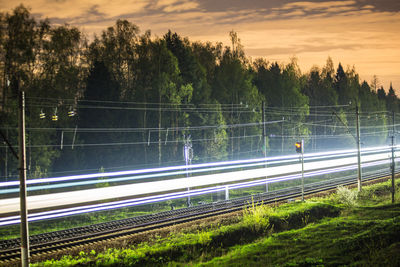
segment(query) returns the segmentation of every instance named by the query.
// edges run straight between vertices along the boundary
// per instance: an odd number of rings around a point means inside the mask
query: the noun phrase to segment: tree
[[[164,37],[168,48],[174,55],[178,61],[178,65],[180,72],[180,81],[181,85],[186,85],[190,84],[193,88],[193,103],[207,102],[210,97],[210,87],[207,82],[206,77],[205,69],[201,65],[198,58],[195,55],[188,39],[182,39],[177,33],[173,33],[170,30]]]
[[[134,94],[132,85],[134,77],[133,72],[133,67],[136,55],[135,50],[138,40],[139,27],[126,20],[119,19],[113,27],[110,27],[103,31],[100,38],[96,37],[90,46],[89,57],[90,62],[101,59],[114,77],[115,81],[119,83],[121,91],[121,96],[128,98]]]
[[[387,99],[386,98],[386,93],[383,87],[379,88],[377,91],[377,95],[378,99],[383,100]]]
[[[313,136],[312,141],[312,148],[315,149],[331,145],[331,143],[324,138],[319,138],[317,137],[325,135],[333,134],[332,128],[327,128],[325,124],[325,126],[315,125],[317,118],[317,116],[319,120],[328,120],[331,116],[331,111],[327,115],[324,107],[331,107],[331,110],[338,104],[338,97],[336,92],[333,87],[332,80],[331,72],[327,70],[328,66],[321,71],[316,67],[312,68],[310,72],[307,76],[303,91],[305,95],[309,97],[310,111],[310,115],[309,119],[314,125],[312,125],[312,132]],[[322,117],[325,113],[327,117]],[[327,64],[330,63],[328,58]]]
[[[246,66],[241,57],[242,53],[240,52],[241,46],[234,37],[233,40],[233,48],[226,47],[222,54],[219,65],[216,66],[211,96],[216,99],[219,103],[226,105],[231,105],[231,111],[225,115],[225,121],[232,125],[241,123],[241,121],[252,122],[259,122],[261,119],[260,113],[252,112],[241,112],[241,109],[246,106],[259,109],[264,98],[259,92],[253,82],[253,77],[249,67]],[[231,155],[241,152],[241,146],[246,146],[246,139],[242,143],[240,136],[240,128],[229,128]],[[253,127],[245,130],[247,134],[253,135],[260,131],[259,127]]]
[[[178,143],[171,144],[169,147],[162,146],[162,138],[164,138],[164,127],[173,129],[169,132],[170,138],[178,138],[178,130],[179,125],[187,125],[188,116],[180,112],[180,104],[189,104],[192,98],[193,88],[191,84],[184,84],[180,75],[178,60],[168,48],[165,39],[157,39],[153,41],[150,38],[150,33],[142,37],[137,47],[138,55],[136,62],[134,88],[135,86],[135,99],[143,101],[143,110],[141,113],[139,122],[144,128],[153,127],[158,129],[157,133],[150,136],[150,133],[143,133],[142,138],[146,141],[149,135],[152,142],[157,142],[157,148],[154,152],[150,147],[145,147],[146,158],[152,159],[160,164],[163,160],[163,150],[170,152],[169,158],[176,158],[178,154],[182,150],[178,149]]]
[[[380,82],[379,81],[378,77],[375,75],[374,75],[371,81],[371,87],[372,91],[376,93],[379,87]]]
[[[376,92],[373,87],[372,89],[366,81],[363,81],[360,87],[359,95],[359,99],[361,104],[360,109],[362,113],[361,119],[362,125],[366,129],[366,132],[361,132],[363,135],[363,141],[367,144],[372,144],[374,145],[383,144],[386,142],[387,132],[387,123],[386,104],[384,100],[380,100],[377,96]],[[373,129],[372,131],[368,131],[368,129]],[[369,133],[373,131],[373,134]]]
[[[291,63],[285,66],[281,66],[276,62],[270,64],[263,60],[259,60],[255,62],[255,84],[260,91],[263,92],[265,98],[269,106],[278,108],[280,111],[266,117],[270,120],[285,120],[285,125],[282,123],[269,126],[270,135],[279,137],[270,140],[269,144],[270,150],[276,152],[280,151],[282,153],[284,148],[289,148],[289,144],[294,140],[286,141],[284,139],[286,135],[290,136],[299,135],[308,135],[308,128],[301,126],[309,112],[308,97],[301,92],[304,85],[304,80],[297,64],[296,59],[292,59]],[[284,132],[285,128],[290,129],[290,132]]]
[[[3,22],[6,30],[2,32],[2,45],[4,49],[2,81],[6,84],[10,81],[10,86],[3,86],[3,111],[11,115],[16,106],[18,89],[24,90],[28,99],[35,99],[35,104],[28,106],[26,119],[29,126],[34,128],[39,126],[45,128],[54,128],[45,132],[36,131],[28,132],[27,137],[28,148],[27,153],[29,159],[28,170],[28,175],[39,169],[44,175],[54,167],[54,162],[60,155],[59,147],[49,145],[49,140],[59,140],[60,133],[56,128],[58,123],[38,119],[42,107],[47,114],[54,113],[57,107],[59,112],[62,112],[63,99],[74,97],[76,91],[81,85],[81,73],[79,68],[76,72],[78,62],[74,61],[70,64],[66,64],[71,57],[65,54],[57,55],[61,48],[71,49],[78,59],[80,48],[69,45],[77,41],[69,36],[57,39],[57,30],[63,27],[51,28],[48,20],[37,22],[30,14],[28,9],[21,5],[10,14],[5,14]],[[60,100],[52,100],[51,107],[47,107],[43,102],[49,102],[49,96]],[[73,31],[80,41],[80,32],[73,27]],[[67,127],[68,123],[61,115],[60,120],[66,122],[63,127]],[[56,43],[59,44],[54,50],[53,47]],[[53,59],[63,60],[58,62]],[[68,28],[65,32],[71,32]],[[62,71],[63,68],[69,71]]]
[[[392,86],[392,83],[390,83],[390,87],[388,93],[386,97],[386,102],[387,110],[393,112],[398,113],[399,111],[399,102],[396,94]]]
[[[359,76],[353,67],[345,69],[339,64],[336,70],[330,57],[323,68],[313,67],[308,74],[302,75],[295,58],[286,65],[257,58],[252,64],[247,57],[237,33],[233,31],[229,32],[230,44],[226,48],[220,43],[191,43],[188,39],[169,31],[161,38],[153,38],[149,30],[139,36],[139,28],[126,20],[117,20],[114,26],[108,28],[90,42],[77,28],[69,25],[54,26],[47,20],[37,21],[22,4],[9,14],[0,13],[0,79],[2,87],[0,116],[1,127],[16,128],[16,94],[20,88],[26,91],[28,99],[27,125],[33,129],[47,129],[28,131],[28,154],[32,175],[43,175],[52,170],[65,170],[68,161],[68,168],[92,167],[96,168],[155,162],[159,164],[181,160],[183,135],[192,135],[196,161],[227,158],[229,147],[230,156],[254,156],[251,151],[261,152],[261,101],[267,102],[266,121],[282,121],[267,126],[269,154],[291,150],[295,137],[307,138],[311,130],[314,137],[325,135],[342,135],[349,136],[342,124],[354,118],[354,114],[345,111],[350,102],[359,104],[362,112],[361,121],[366,139],[381,144],[384,140],[382,133],[368,132],[373,126],[386,131],[387,119],[382,115],[387,109],[397,111],[399,107],[398,99],[391,85],[387,95],[375,76],[370,86],[367,82],[360,83]],[[73,149],[61,149],[61,144],[71,144],[73,136],[70,132],[77,124],[79,130],[74,144],[83,145]],[[332,147],[333,141],[323,138],[311,143]],[[78,104],[78,116],[72,118],[65,116],[69,110],[75,110]],[[328,126],[316,123],[312,126],[305,125],[318,119],[325,122]],[[123,132],[111,133],[106,131],[121,128],[130,129]],[[9,139],[16,141],[16,132],[9,130]],[[59,121],[48,120],[56,111]],[[352,139],[346,137],[339,140],[340,145]],[[341,119],[332,118],[332,108]],[[39,119],[41,112],[47,114],[47,119]],[[84,133],[83,128],[91,128],[91,134]],[[5,164],[4,157],[0,157],[1,169]],[[9,163],[16,167],[16,161]]]
[[[196,150],[197,159],[204,158],[204,160],[220,160],[226,158],[227,154],[228,138],[226,129],[222,127],[218,127],[218,125],[226,125],[226,121],[223,115],[221,104],[216,100],[211,97],[211,85],[215,77],[215,71],[217,67],[217,62],[221,55],[222,46],[220,43],[215,45],[215,46],[210,43],[203,44],[198,42],[191,45],[193,53],[202,74],[201,85],[203,85],[199,88],[194,87],[193,98],[192,102],[199,112],[194,112],[190,114],[190,125],[196,126],[207,126],[201,131],[195,131],[191,133],[193,139],[199,139],[205,141],[193,143],[194,152]],[[212,110],[202,111],[204,108],[208,109],[212,108]],[[208,126],[216,126],[213,128],[206,127]]]
[[[6,14],[5,19],[6,32],[2,34],[4,51],[4,64],[3,73],[4,85],[10,80],[10,86],[3,87],[3,108],[6,107],[8,96],[16,97],[18,93],[15,91],[18,86],[15,84],[18,82],[20,86],[29,87],[32,81],[33,73],[32,69],[35,61],[35,43],[37,36],[37,24],[34,18],[30,16],[29,11],[22,5],[21,5],[14,9],[12,14]],[[8,92],[11,88],[12,92]]]
[[[45,40],[43,46],[43,50],[40,56],[40,60],[42,63],[42,67],[39,78],[41,81],[40,90],[45,90],[41,94],[46,94],[50,97],[57,98],[75,98],[82,94],[84,88],[83,84],[87,74],[87,68],[83,59],[86,48],[86,41],[83,37],[82,33],[75,27],[71,27],[66,25],[50,29],[48,33],[49,41]]]
[[[78,123],[78,128],[116,128],[121,127],[118,119],[120,115],[118,110],[106,109],[101,107],[105,104],[101,101],[119,101],[120,97],[120,92],[118,84],[113,78],[110,72],[103,61],[95,61],[91,69],[87,78],[87,84],[83,99],[79,102],[78,109],[79,118]],[[80,167],[99,169],[101,167],[110,167],[116,164],[121,164],[122,152],[118,151],[124,147],[114,147],[102,153],[98,150],[93,150],[89,145],[86,149],[79,151],[84,154],[85,162],[85,166]],[[95,144],[112,143],[113,140],[118,140],[118,133],[83,133],[78,135],[84,144]]]
[[[358,88],[360,85],[359,81],[359,77],[354,68],[350,68],[345,72],[340,62],[335,76],[334,82],[334,86],[338,95],[339,103],[341,105],[347,105],[350,103],[358,103],[358,93],[359,89]]]
[[[342,63],[339,63],[335,77],[335,88],[337,93],[339,97],[339,104],[348,104],[349,99],[350,101],[348,94],[348,85],[347,76],[341,64]]]
[[[319,93],[317,97],[319,100],[317,105],[327,105],[325,106],[334,105],[338,105],[339,102],[338,95],[334,88],[334,67],[332,59],[328,57],[326,64],[322,70],[321,75],[322,82],[320,88]]]

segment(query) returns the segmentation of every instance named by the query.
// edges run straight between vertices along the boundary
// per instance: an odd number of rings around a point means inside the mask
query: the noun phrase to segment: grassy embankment
[[[230,224],[220,224],[203,226],[194,231],[172,231],[169,235],[161,237],[156,234],[144,242],[123,248],[112,248],[87,251],[74,256],[65,256],[61,259],[38,263],[32,266],[66,266],[70,265],[91,266],[151,266],[158,265],[181,266],[187,265],[224,266],[240,265],[251,266],[334,266],[341,265],[376,266],[400,266],[400,204],[390,204],[390,182],[381,184],[365,187],[361,195],[356,196],[355,192],[343,189],[331,197],[310,199],[303,203],[299,202],[272,207],[267,206],[253,207],[243,211],[243,216],[239,217]],[[395,201],[400,203],[400,196]]]

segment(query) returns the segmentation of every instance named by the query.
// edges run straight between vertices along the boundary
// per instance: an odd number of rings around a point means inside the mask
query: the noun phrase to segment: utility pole
[[[356,139],[357,145],[357,152],[358,170],[358,191],[361,192],[362,188],[361,178],[362,178],[361,160],[360,135],[360,128],[359,113],[358,104],[356,104],[356,121],[357,135]]]
[[[284,147],[284,127],[283,123],[285,122],[282,122],[281,125],[281,155],[285,154],[283,153]],[[282,121],[284,121],[285,117],[282,117]]]
[[[263,155],[266,161],[267,154],[266,149],[267,144],[266,135],[266,130],[265,113],[265,103],[266,102],[262,101],[262,127],[263,145]],[[266,181],[266,192],[268,192],[268,184]],[[264,168],[268,167],[267,166],[265,163]],[[267,181],[267,177],[265,177],[266,179]]]
[[[5,178],[7,182],[8,180],[8,146],[5,146],[5,167],[4,165],[5,169]],[[6,130],[6,138],[8,138],[8,127]],[[5,143],[7,142],[5,141],[4,141]]]
[[[357,155],[358,175],[357,179],[358,183],[358,191],[359,193],[362,189],[362,183],[361,185],[362,179],[361,159],[361,151],[360,130],[359,111],[358,104],[356,104],[356,128],[357,134],[355,137],[354,135],[349,129],[346,123],[343,122],[336,112],[332,112],[346,128],[348,132],[354,139],[356,143],[357,147]]]
[[[302,173],[302,178],[301,182],[302,186],[302,202],[304,202],[304,139],[302,139],[301,142],[301,157]]]
[[[26,180],[26,154],[25,131],[25,96],[23,91],[20,91],[19,96],[19,165],[20,187],[20,212],[21,222],[20,226],[21,232],[21,265],[24,267],[29,267],[29,233],[27,217],[28,217],[27,210],[27,204],[26,197],[27,199]]]
[[[316,146],[317,138],[316,140],[317,132],[316,134],[317,130],[316,130],[317,128],[316,123],[317,119],[316,118],[317,113],[317,109],[315,106],[314,111],[314,119],[312,137],[312,151],[316,152],[316,150],[317,144]]]
[[[266,151],[266,147],[267,143],[266,136],[266,132],[265,115],[265,103],[263,100],[262,105],[262,128],[263,144],[263,154],[265,158],[267,154]]]
[[[394,151],[395,139],[395,114],[393,111],[392,116],[392,148],[391,146],[392,158],[391,168],[392,178],[392,203],[396,202],[395,201],[395,155]]]
[[[161,96],[160,94],[159,109],[159,113],[158,130],[158,165],[161,166],[162,154],[161,134],[162,118],[161,101]]]
[[[190,141],[191,136],[189,135],[186,140],[185,135],[184,138],[185,142],[183,152],[185,160],[186,168],[186,177],[189,178],[189,176],[188,169],[191,164],[191,162],[193,158],[193,150],[191,140]],[[187,199],[187,206],[190,207],[192,206],[190,195],[189,195]],[[188,186],[187,191],[190,191],[190,189]]]

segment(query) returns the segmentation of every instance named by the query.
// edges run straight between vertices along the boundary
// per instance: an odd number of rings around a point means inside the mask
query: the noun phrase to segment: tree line
[[[379,144],[386,142],[389,120],[388,111],[398,112],[399,101],[391,85],[387,93],[376,78],[370,82],[362,81],[354,68],[344,69],[340,62],[336,69],[330,57],[322,68],[314,67],[303,75],[294,57],[287,65],[260,58],[251,60],[245,53],[236,32],[229,32],[231,44],[194,42],[168,30],[163,37],[153,37],[150,30],[141,33],[138,26],[126,20],[117,20],[115,24],[90,40],[77,28],[69,25],[53,26],[49,20],[36,20],[24,6],[20,5],[10,13],[0,13],[0,50],[1,88],[0,129],[12,144],[17,144],[17,96],[19,90],[25,90],[27,101],[27,143],[29,174],[33,177],[45,176],[52,172],[133,166],[179,164],[183,163],[182,146],[191,140],[196,162],[262,156],[264,145],[269,156],[293,150],[294,140],[303,137],[310,148],[323,149],[338,145],[351,144],[350,130],[355,117],[353,110],[356,103],[360,107],[365,134],[364,139]],[[17,172],[17,162],[6,145],[2,145],[0,167],[2,179]],[[262,102],[265,106],[266,145],[262,137]],[[380,131],[371,132],[370,127]]]

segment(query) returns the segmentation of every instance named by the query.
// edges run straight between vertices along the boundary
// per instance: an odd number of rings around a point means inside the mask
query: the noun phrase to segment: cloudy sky
[[[313,65],[322,67],[329,55],[333,60],[336,67],[340,61],[344,66],[354,65],[361,78],[370,82],[373,75],[377,75],[382,85],[387,89],[391,81],[395,90],[400,94],[400,0],[394,0],[305,1],[285,0],[197,0],[193,1],[183,0],[23,0],[19,1],[0,0],[0,11],[9,12],[20,2],[31,9],[31,13],[38,18],[49,18],[54,25],[67,23],[78,27],[90,36],[100,32],[120,18],[126,19],[139,26],[142,32],[150,29],[155,36],[163,36],[169,29],[194,41],[222,42],[229,46],[228,33],[232,30],[237,32],[248,56],[254,58],[263,57],[270,61],[288,62],[295,55],[303,72],[308,72]]]

